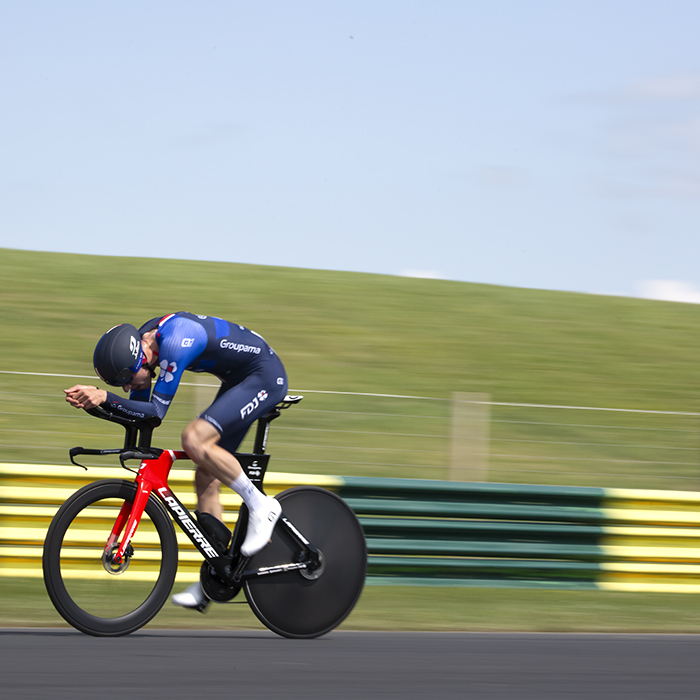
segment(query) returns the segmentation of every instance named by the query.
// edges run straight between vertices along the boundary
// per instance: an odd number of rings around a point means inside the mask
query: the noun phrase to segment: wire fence
[[[440,398],[310,390],[299,389],[291,392],[305,395],[304,402],[285,411],[272,425],[268,445],[272,458],[270,470],[288,472],[588,486],[700,490],[700,413],[500,403],[460,396]],[[120,428],[75,410],[64,401],[62,389],[84,377],[0,372],[0,461],[45,464],[67,464],[69,447],[120,447],[124,436]],[[210,402],[217,389],[211,378],[197,377],[200,381],[183,383],[163,425],[155,432],[154,445],[165,448],[180,448],[179,435],[186,424]],[[240,450],[250,449],[253,435],[249,433]],[[108,461],[95,458],[86,464],[105,465]]]

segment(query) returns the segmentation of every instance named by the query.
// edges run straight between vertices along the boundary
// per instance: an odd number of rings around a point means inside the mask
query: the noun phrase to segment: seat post
[[[279,416],[280,412],[279,408],[275,408],[262,416],[258,419],[256,433],[253,450],[253,454],[265,454],[270,422]]]

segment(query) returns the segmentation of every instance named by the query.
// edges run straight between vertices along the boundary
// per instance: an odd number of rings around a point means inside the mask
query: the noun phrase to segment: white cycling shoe
[[[171,601],[174,605],[197,610],[202,613],[208,605],[209,601],[202,588],[200,582],[196,582],[180,593],[172,595]]]
[[[246,557],[251,557],[265,547],[271,538],[274,527],[281,514],[281,504],[274,498],[266,496],[264,504],[249,513],[246,538],[240,548],[241,554]]]

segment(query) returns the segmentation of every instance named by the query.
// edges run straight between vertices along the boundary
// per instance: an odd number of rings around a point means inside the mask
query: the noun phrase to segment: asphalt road
[[[604,700],[695,699],[700,695],[700,635],[507,634],[335,632],[314,641],[285,640],[268,632],[140,631],[128,637],[112,639],[92,638],[70,629],[4,629],[0,631],[0,686],[3,698],[39,698],[51,700],[110,697],[123,698],[215,698],[309,700],[319,698],[331,700],[395,698],[501,700],[566,700],[573,698]]]

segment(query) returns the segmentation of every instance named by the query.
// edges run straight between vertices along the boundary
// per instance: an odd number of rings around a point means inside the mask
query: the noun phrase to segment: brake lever
[[[74,447],[69,450],[70,459],[71,463],[77,466],[83,468],[86,472],[88,469],[86,466],[79,463],[75,460],[75,455],[80,454],[84,454],[83,447]]]

